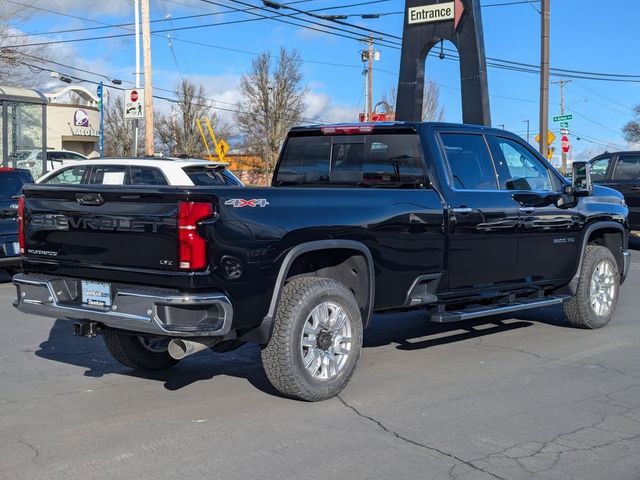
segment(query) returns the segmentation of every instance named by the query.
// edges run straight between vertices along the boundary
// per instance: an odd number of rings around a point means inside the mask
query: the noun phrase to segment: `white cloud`
[[[317,92],[312,90],[307,95],[305,99],[307,106],[303,115],[307,119],[312,119],[322,123],[352,122],[357,120],[356,106],[352,105],[337,104],[332,101],[330,96],[324,93]]]
[[[91,0],[39,0],[32,5],[35,7],[45,8],[67,14],[81,12],[83,16],[87,16],[94,18],[99,15],[107,14],[118,16],[129,16],[133,17],[133,4],[131,0],[111,0],[107,1]]]

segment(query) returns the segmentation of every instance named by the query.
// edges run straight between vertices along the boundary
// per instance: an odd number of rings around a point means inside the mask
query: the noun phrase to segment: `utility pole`
[[[560,89],[561,105],[561,115],[565,115],[565,105],[564,88],[567,84],[571,82],[571,80],[560,80],[555,82],[550,82],[553,84],[559,85]],[[562,162],[561,173],[566,176],[567,170],[567,155],[563,150],[562,155]]]
[[[367,121],[372,122],[373,101],[372,94],[373,96],[373,76],[374,54],[374,43],[373,36],[371,33],[368,40],[368,54],[367,61],[368,59],[367,80],[367,89],[368,93],[367,98]]]
[[[134,11],[135,33],[135,85],[138,90],[140,87],[140,4],[140,0],[134,0]],[[132,157],[138,157],[139,125],[139,119],[134,119],[134,131],[133,150]]]
[[[550,0],[541,0],[541,50],[540,93],[539,144],[539,152],[546,158],[548,155],[548,115],[549,99],[550,51]]]
[[[153,95],[152,76],[151,53],[150,13],[149,6],[149,0],[141,0],[142,31],[143,41],[144,84],[144,106],[145,128],[145,156],[154,156],[154,133],[153,110]]]

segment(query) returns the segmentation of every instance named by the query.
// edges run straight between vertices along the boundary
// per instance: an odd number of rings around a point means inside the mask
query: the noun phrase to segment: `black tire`
[[[111,330],[107,330],[103,332],[103,338],[107,349],[114,359],[123,365],[134,369],[145,370],[160,370],[169,368],[175,365],[179,361],[172,358],[166,350],[162,348],[149,349],[143,342],[147,342],[153,337],[132,335],[118,332]]]
[[[6,268],[5,271],[10,277],[12,277],[17,274],[20,273],[22,273],[22,269],[18,267],[16,268]]]
[[[620,275],[615,258],[608,248],[596,245],[588,245],[586,248],[576,294],[568,301],[564,303],[563,307],[567,320],[574,328],[593,329],[601,328],[607,325],[613,316],[617,305],[620,286]],[[596,268],[607,264],[613,274],[612,284],[614,290],[611,296],[611,306],[605,312],[597,313],[591,293],[591,284]]]
[[[262,351],[262,362],[268,378],[274,387],[286,396],[307,401],[318,401],[331,398],[339,394],[347,384],[354,373],[362,345],[362,321],[360,312],[353,293],[341,283],[332,279],[312,277],[302,277],[290,281],[283,289],[274,320],[272,336],[268,344]],[[314,336],[318,345],[313,351],[321,353],[317,373],[313,375],[305,366],[303,357],[305,349],[310,358],[314,356],[308,347],[303,347],[303,330],[311,318],[312,311],[323,304],[342,308],[348,316],[343,323],[349,323],[350,335],[329,334],[329,349],[320,351],[320,334]],[[350,338],[348,355],[340,361],[340,354],[334,352],[335,342],[338,338]],[[335,378],[322,379],[314,376],[326,368],[325,373],[331,376],[331,368],[323,362],[330,357],[336,366],[334,372]]]

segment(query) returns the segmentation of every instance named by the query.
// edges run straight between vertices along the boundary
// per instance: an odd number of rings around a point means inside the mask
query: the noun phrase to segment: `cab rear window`
[[[427,176],[421,152],[418,136],[414,133],[400,134],[388,134],[315,136],[295,136],[288,139],[284,149],[276,177],[276,185],[325,184],[365,184],[369,186],[383,186],[422,185],[427,183]]]
[[[26,170],[4,170],[0,172],[0,198],[12,198],[21,193],[22,186],[26,183],[32,183],[33,181],[31,174]]]

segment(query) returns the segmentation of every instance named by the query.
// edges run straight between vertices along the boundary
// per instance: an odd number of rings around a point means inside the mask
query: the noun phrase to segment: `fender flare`
[[[587,227],[583,236],[578,266],[574,276],[568,285],[571,295],[575,295],[576,293],[581,274],[583,261],[589,238],[593,232],[604,229],[616,229],[620,231],[623,240],[622,244],[624,249],[626,245],[625,239],[628,237],[628,233],[622,224],[612,221],[599,221]],[[626,267],[623,265],[623,271],[620,272],[623,279],[628,272],[624,271]]]
[[[295,260],[302,255],[313,251],[342,249],[343,250],[352,250],[363,255],[367,267],[369,278],[369,285],[366,312],[363,318],[363,327],[367,327],[370,323],[373,312],[375,293],[375,275],[373,259],[371,253],[367,247],[360,242],[351,240],[320,240],[304,243],[293,247],[286,255],[280,267],[276,280],[268,312],[259,326],[242,336],[241,340],[266,344],[271,336],[274,318],[282,290],[284,286],[290,269]]]

